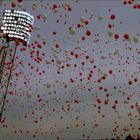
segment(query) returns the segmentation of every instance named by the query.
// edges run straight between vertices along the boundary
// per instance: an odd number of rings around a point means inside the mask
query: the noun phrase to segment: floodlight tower
[[[32,32],[33,26],[34,17],[28,13],[23,11],[15,10],[11,9],[13,10],[5,10],[3,14],[3,25],[1,28],[6,45],[2,46],[0,49],[0,95],[2,95],[1,101],[0,103],[2,106],[1,105],[0,116],[0,122],[1,122],[5,104],[6,98],[8,92],[8,88],[10,83],[11,76],[13,65],[14,67],[14,63],[17,47],[18,45],[22,43],[25,46],[29,43],[30,35],[31,30]],[[12,49],[9,44],[12,41],[14,41],[16,45],[15,44],[13,55],[12,53],[11,59],[10,68],[7,70],[6,61],[6,57],[8,56],[8,52],[11,48]],[[9,72],[5,74],[3,74],[7,71]],[[7,76],[7,78],[4,77]]]

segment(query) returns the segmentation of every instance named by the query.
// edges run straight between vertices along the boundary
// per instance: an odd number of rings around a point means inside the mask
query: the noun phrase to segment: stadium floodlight
[[[2,48],[0,48],[0,55],[2,56],[0,61],[0,89],[3,89],[4,93],[2,101],[2,105],[0,113],[0,123],[2,119],[3,110],[4,112],[4,107],[8,90],[9,82],[11,77],[12,69],[15,57],[17,46],[19,45],[19,41],[21,43],[23,43],[23,45],[27,45],[29,43],[30,35],[31,30],[32,32],[33,27],[34,17],[28,13],[23,11],[16,10],[10,9],[12,10],[8,9],[10,10],[5,10],[3,13],[3,17],[2,21],[3,23],[2,27],[0,29],[2,31],[4,39],[6,39],[7,47],[2,51]],[[10,48],[9,46],[9,42],[11,41],[15,41],[16,43],[16,47],[15,45],[14,52],[12,58],[12,63],[10,68],[8,77],[6,83],[2,84],[2,80],[5,66],[5,62],[7,55],[8,51],[6,51]],[[1,92],[0,94],[2,94]],[[1,54],[2,52],[2,55]]]
[[[27,45],[29,43],[30,35],[29,37],[29,32],[31,32],[34,19],[34,17],[28,13],[26,12],[14,10],[5,10],[3,14],[3,27],[2,25],[1,29],[3,32],[4,34],[5,32],[8,37],[12,37],[10,36],[12,35],[14,39],[18,39],[22,41]],[[26,41],[25,38],[23,40],[23,36],[24,37],[26,37]],[[21,33],[23,34],[18,34]]]

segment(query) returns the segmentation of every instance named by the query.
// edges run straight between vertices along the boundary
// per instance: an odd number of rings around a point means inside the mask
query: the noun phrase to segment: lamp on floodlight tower
[[[13,64],[14,64],[15,55],[16,53],[17,47],[19,44],[19,42],[23,44],[25,46],[29,43],[30,35],[29,31],[30,32],[31,32],[33,28],[32,27],[34,19],[34,17],[28,13],[23,11],[13,10],[5,10],[3,14],[3,18],[2,20],[3,24],[1,28],[1,32],[2,30],[4,40],[6,40],[6,46],[0,48],[0,85],[0,94],[3,94],[2,99],[0,104],[2,105],[0,112],[0,123],[2,119],[3,110],[4,112],[4,107],[6,99],[7,94],[8,92],[8,88],[11,76]],[[5,70],[4,71],[6,58],[8,54],[8,49],[11,49],[9,45],[10,41],[14,41],[16,43],[12,57],[10,69],[9,68],[8,78],[6,78],[6,82],[5,80],[3,84],[3,78]]]

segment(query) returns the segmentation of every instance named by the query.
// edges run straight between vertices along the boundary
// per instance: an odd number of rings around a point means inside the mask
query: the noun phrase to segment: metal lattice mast
[[[12,71],[14,64],[15,57],[16,53],[17,47],[22,41],[23,45],[27,45],[29,43],[30,33],[28,32],[31,32],[34,18],[29,13],[21,11],[13,10],[5,10],[3,14],[3,25],[1,28],[1,29],[3,33],[3,37],[4,37],[6,41],[6,45],[1,47],[0,50],[0,94],[2,98],[0,100],[1,109],[0,110],[0,123],[2,120],[2,116],[4,109],[6,99],[10,82]],[[12,42],[13,40],[16,44],[14,48],[11,49],[14,49],[13,55],[11,57],[11,62],[10,69],[6,64],[6,59],[8,56],[8,52],[11,48],[9,43]]]

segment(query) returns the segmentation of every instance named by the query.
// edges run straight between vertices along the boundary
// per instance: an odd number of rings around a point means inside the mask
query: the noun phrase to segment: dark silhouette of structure
[[[1,105],[0,116],[0,122],[1,122],[5,104],[6,98],[8,91],[8,89],[10,82],[12,71],[13,65],[14,67],[14,63],[17,47],[21,42],[23,45],[27,45],[29,43],[30,33],[28,33],[32,31],[32,27],[34,18],[28,13],[23,11],[11,10],[5,10],[3,14],[3,24],[1,28],[3,35],[3,39],[5,40],[5,44],[0,48],[0,85],[0,92],[2,99],[1,97],[0,103],[2,106]],[[8,56],[8,55],[11,57],[11,61],[9,65],[6,65],[6,59]],[[15,42],[15,44],[14,48],[11,48],[10,46],[10,42]],[[8,54],[11,49],[13,49],[13,53],[12,56]]]

